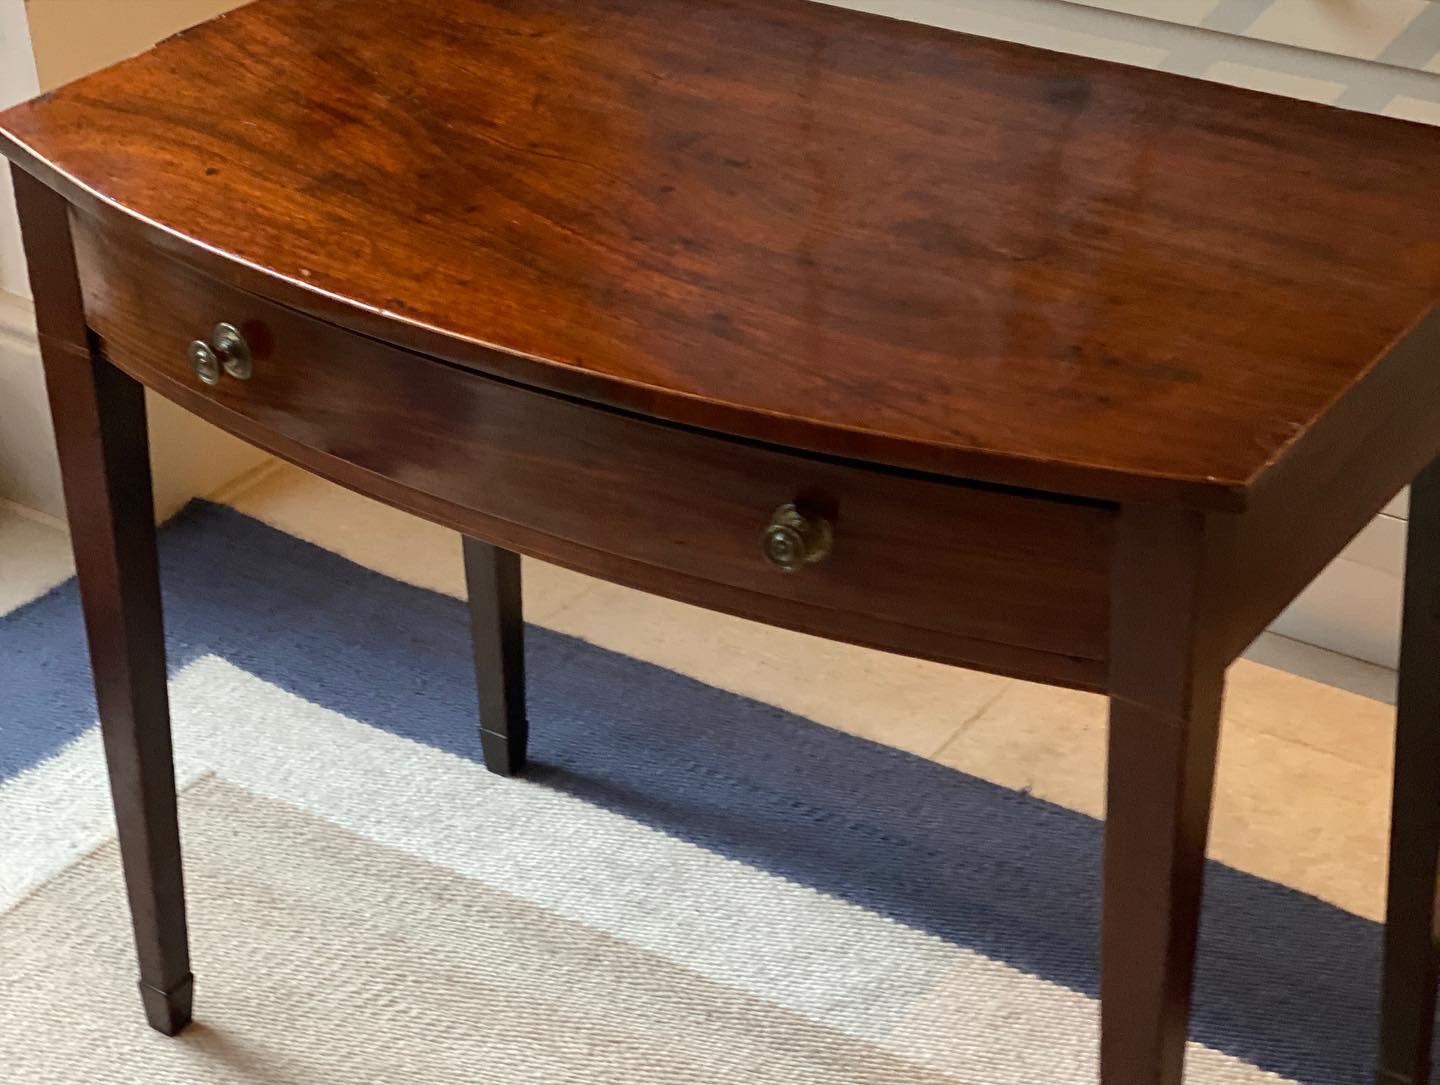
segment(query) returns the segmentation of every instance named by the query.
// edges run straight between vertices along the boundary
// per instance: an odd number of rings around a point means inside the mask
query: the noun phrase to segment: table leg
[[[1440,853],[1440,552],[1440,464],[1439,460],[1419,475],[1411,489],[1399,682],[1380,1035],[1379,1085],[1425,1085],[1429,1082],[1437,979],[1437,857]]]
[[[193,995],[175,794],[160,593],[143,388],[103,359],[88,345],[65,204],[37,182],[17,170],[15,177],[62,477],[138,959],[142,1000],[151,1027],[172,1035],[189,1022]]]
[[[518,554],[464,535],[463,546],[480,713],[482,753],[486,767],[499,775],[512,776],[524,771],[528,731],[525,703],[525,681],[520,559]]]
[[[1141,508],[1122,510],[1112,577],[1111,676],[1101,975],[1101,1082],[1105,1085],[1181,1085],[1225,665],[1207,616],[1204,519],[1194,514]]]

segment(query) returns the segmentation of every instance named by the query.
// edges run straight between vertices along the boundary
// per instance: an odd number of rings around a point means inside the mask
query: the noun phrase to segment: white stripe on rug
[[[305,701],[215,657],[203,657],[172,678],[178,778],[185,784],[210,771],[254,793],[287,802],[378,843],[395,847],[676,962],[710,979],[804,1014],[819,1023],[983,1085],[1019,1085],[1040,1080],[1062,1085],[1093,1083],[1097,1016],[1094,1000],[845,902],[709,852],[559,792],[489,774],[479,764],[418,744]],[[0,825],[27,827],[23,837],[6,832],[7,874],[0,882],[0,909],[110,835],[110,816],[98,741],[93,730],[50,760],[0,787]],[[1215,1085],[1246,1085],[1287,1080],[1192,1042],[1187,1080]]]
[[[91,728],[54,756],[0,784],[0,909],[2,913],[56,874],[114,836],[114,822],[98,728]],[[208,771],[198,758],[189,763],[177,763],[177,786],[183,790]]]

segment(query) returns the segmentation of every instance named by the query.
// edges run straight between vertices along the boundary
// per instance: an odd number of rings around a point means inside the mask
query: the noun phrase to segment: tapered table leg
[[[1378,1083],[1382,1085],[1429,1085],[1437,980],[1437,857],[1440,853],[1440,465],[1428,467],[1414,482],[1411,492],[1398,694],[1388,892],[1385,933]]]
[[[172,757],[160,594],[144,400],[142,386],[101,359],[88,345],[65,204],[37,182],[17,170],[15,178],[67,508],[138,959],[142,1000],[150,1025],[167,1035],[177,1032],[191,1017],[192,991]]]
[[[525,680],[520,555],[469,537],[462,537],[472,633],[472,641],[480,709],[480,735],[485,766],[493,772],[510,777],[524,771],[528,733],[525,703]]]
[[[1111,633],[1111,689],[1101,962],[1101,1080],[1104,1085],[1180,1085],[1186,1038],[1225,666],[1206,613],[1205,522],[1199,515],[1139,508],[1122,510],[1114,564]]]

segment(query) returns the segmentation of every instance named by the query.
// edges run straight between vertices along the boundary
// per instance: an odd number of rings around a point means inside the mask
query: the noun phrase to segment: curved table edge
[[[954,446],[942,446],[707,399],[685,392],[637,383],[468,339],[318,288],[210,246],[112,200],[0,127],[0,153],[77,209],[99,220],[106,229],[124,233],[215,279],[357,334],[479,373],[669,423],[804,452],[943,477],[1093,500],[1177,504],[1203,511],[1236,512],[1246,508],[1250,487],[1213,480],[1138,474],[1101,466],[1057,462]]]

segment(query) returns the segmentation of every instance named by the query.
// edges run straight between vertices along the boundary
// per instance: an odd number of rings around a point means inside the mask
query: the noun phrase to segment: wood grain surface
[[[231,281],[382,338],[520,381],[706,428],[876,462],[1089,496],[1232,508],[1440,296],[1440,201],[1433,197],[1440,133],[1415,125],[788,0],[262,0],[0,118],[8,152],[79,205],[101,210]]]

